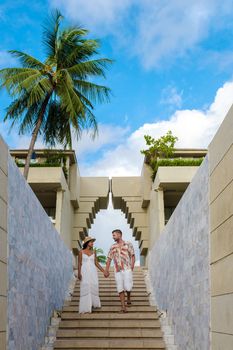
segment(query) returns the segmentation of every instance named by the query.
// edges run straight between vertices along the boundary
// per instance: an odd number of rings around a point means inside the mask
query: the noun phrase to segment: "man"
[[[122,238],[122,231],[118,229],[112,230],[112,236],[115,242],[111,247],[109,251],[104,275],[107,277],[109,276],[109,270],[112,259],[114,263],[115,276],[117,291],[119,295],[121,303],[121,312],[127,312],[125,301],[125,290],[127,293],[127,305],[131,304],[130,294],[133,286],[133,277],[132,272],[134,268],[135,262],[135,256],[134,249],[132,243],[124,241]]]

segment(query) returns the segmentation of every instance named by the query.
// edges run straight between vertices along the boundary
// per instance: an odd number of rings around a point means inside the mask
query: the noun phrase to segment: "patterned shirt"
[[[111,247],[108,254],[108,258],[112,260],[113,260],[114,264],[115,271],[118,272],[122,270],[132,269],[131,268],[131,259],[133,255],[135,255],[134,249],[132,243],[123,241],[123,243],[122,244],[114,243]]]

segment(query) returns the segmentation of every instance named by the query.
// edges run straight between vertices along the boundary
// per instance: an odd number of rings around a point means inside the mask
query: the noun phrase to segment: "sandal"
[[[122,309],[118,312],[121,313],[128,313],[127,309],[123,308],[125,309]]]

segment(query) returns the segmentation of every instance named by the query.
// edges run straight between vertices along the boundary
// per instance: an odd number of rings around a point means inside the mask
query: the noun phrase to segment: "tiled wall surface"
[[[192,181],[161,235],[154,245],[150,253],[149,264],[149,270],[156,300],[159,309],[167,310],[168,316],[172,323],[175,338],[175,342],[179,350],[209,350],[210,346],[210,291],[209,268],[209,173],[208,160],[207,156],[205,160]]]
[[[210,145],[209,149],[210,169],[210,219],[211,241],[211,320],[212,350],[233,350],[233,106],[229,111],[227,115]]]
[[[47,325],[53,309],[61,309],[68,284],[72,274],[72,255],[62,240],[28,184],[27,183],[10,157],[8,161],[8,236],[9,246],[8,269],[9,288],[8,293],[8,325],[9,335],[8,340],[9,350],[38,350],[39,346],[43,342]]]
[[[0,135],[0,350],[6,350],[6,344],[7,312],[7,197],[8,173],[7,169],[8,153],[8,149]]]

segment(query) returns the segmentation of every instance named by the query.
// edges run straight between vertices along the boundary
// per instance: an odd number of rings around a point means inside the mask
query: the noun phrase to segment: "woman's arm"
[[[78,278],[81,282],[82,277],[81,273],[82,259],[82,251],[79,252],[78,261]]]
[[[98,269],[102,272],[104,273],[104,271],[103,267],[99,264],[96,254],[96,252],[94,252],[95,256],[95,264]]]

